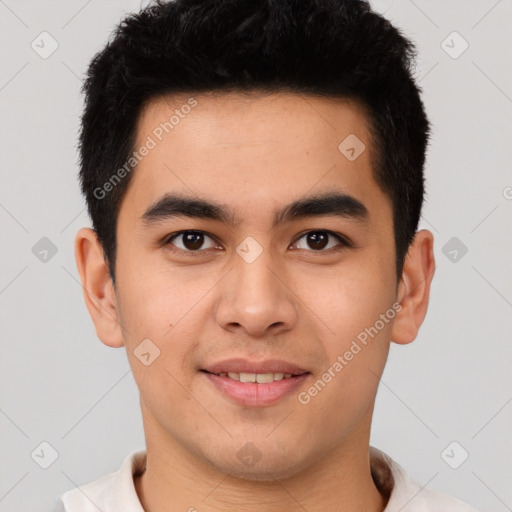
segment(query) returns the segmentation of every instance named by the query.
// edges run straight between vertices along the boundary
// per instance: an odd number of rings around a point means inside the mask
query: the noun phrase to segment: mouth
[[[209,386],[223,397],[231,402],[244,407],[268,407],[298,392],[301,387],[307,385],[306,381],[310,378],[311,372],[293,368],[294,373],[281,371],[269,371],[268,367],[265,371],[240,371],[244,368],[237,367],[237,371],[222,371],[222,367],[213,371],[202,369],[198,373],[205,376]],[[289,365],[286,369],[290,370]]]
[[[311,372],[305,368],[286,360],[278,359],[259,361],[241,357],[228,359],[211,364],[201,369],[199,373],[205,376],[209,386],[213,385],[213,389],[232,402],[245,407],[262,407],[269,406],[284,398],[289,397],[302,386],[306,385],[306,381],[310,378]]]
[[[276,372],[262,373],[240,372],[222,372],[216,373],[203,369],[199,371],[220,377],[225,377],[243,383],[252,383],[263,384],[294,378],[311,373],[307,371],[299,373],[292,373]]]

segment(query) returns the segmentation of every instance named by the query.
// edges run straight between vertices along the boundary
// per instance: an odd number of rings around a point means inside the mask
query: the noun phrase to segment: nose
[[[223,328],[234,333],[239,332],[255,337],[265,337],[278,334],[291,329],[296,325],[298,317],[297,299],[292,291],[293,286],[287,279],[286,272],[273,262],[269,250],[264,250],[254,261],[248,262],[235,253],[232,269],[221,282],[217,291],[219,295],[215,309],[216,321]]]

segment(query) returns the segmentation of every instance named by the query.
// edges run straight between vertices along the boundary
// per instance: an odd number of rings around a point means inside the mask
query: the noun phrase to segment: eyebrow
[[[351,195],[338,192],[328,192],[303,198],[284,206],[281,210],[275,212],[273,227],[290,221],[311,217],[316,217],[330,215],[355,220],[362,222],[367,222],[369,217],[369,211],[363,203]],[[182,217],[215,220],[232,226],[240,223],[235,214],[229,207],[218,202],[177,194],[166,193],[146,210],[139,219],[146,227],[176,217]]]

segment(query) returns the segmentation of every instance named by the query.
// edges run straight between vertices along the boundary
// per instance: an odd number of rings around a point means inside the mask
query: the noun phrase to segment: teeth
[[[269,373],[259,374],[243,372],[238,373],[236,372],[223,372],[217,375],[221,377],[228,377],[234,380],[246,383],[267,383],[277,381],[293,377],[291,373],[283,374],[285,373]]]
[[[240,382],[246,382],[244,383],[251,382],[256,382],[256,375],[258,374],[251,373],[247,373],[241,372],[239,375],[240,379],[239,377]]]
[[[269,373],[265,374],[257,374],[256,377],[256,382],[261,383],[266,383],[271,382],[274,380],[274,376],[273,373]]]

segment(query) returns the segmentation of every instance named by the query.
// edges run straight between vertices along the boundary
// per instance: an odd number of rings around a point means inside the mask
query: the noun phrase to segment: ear
[[[424,229],[417,232],[406,256],[403,272],[398,286],[397,297],[398,302],[402,305],[402,309],[396,315],[392,331],[392,341],[399,344],[406,344],[412,342],[417,337],[418,331],[425,318],[428,306],[431,282],[435,271],[435,261],[433,251],[433,234],[429,231]]]
[[[95,231],[89,228],[83,228],[78,231],[75,240],[75,257],[81,280],[85,302],[96,329],[97,337],[106,345],[112,347],[120,347],[124,345],[121,327],[119,323],[115,290],[108,271],[108,266],[105,259],[103,249],[98,239]]]

